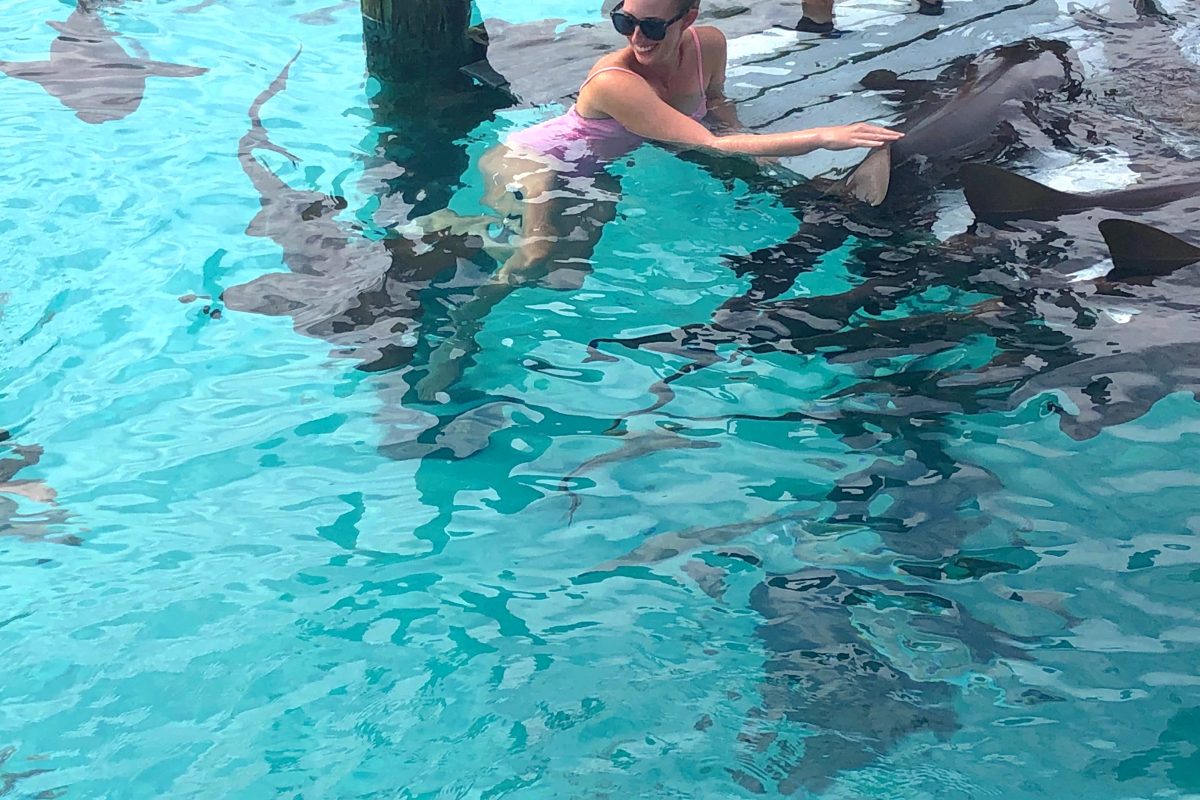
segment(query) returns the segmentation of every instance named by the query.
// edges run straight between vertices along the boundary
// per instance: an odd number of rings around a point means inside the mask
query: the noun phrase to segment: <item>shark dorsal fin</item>
[[[1121,219],[1107,219],[1100,222],[1099,227],[1109,249],[1114,266],[1107,277],[1112,280],[1127,280],[1139,277],[1153,277],[1167,275],[1177,269],[1200,262],[1200,247],[1194,246],[1166,232],[1145,224]]]
[[[964,164],[960,169],[960,176],[967,201],[976,217],[987,220],[1054,217],[1069,210],[1080,208],[1084,201],[1078,196],[1056,190],[1032,180],[996,167],[980,164]]]
[[[892,163],[890,146],[886,145],[871,152],[845,180],[845,191],[855,199],[873,206],[879,206],[886,197],[889,189]]]

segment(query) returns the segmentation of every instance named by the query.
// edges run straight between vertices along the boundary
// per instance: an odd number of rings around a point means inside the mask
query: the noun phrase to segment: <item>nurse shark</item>
[[[978,219],[991,223],[1006,223],[1018,220],[1055,220],[1068,215],[1090,212],[1104,217],[1096,224],[1112,256],[1115,268],[1106,276],[1115,279],[1157,277],[1200,261],[1200,247],[1140,221],[1105,216],[1104,211],[1144,216],[1148,212],[1164,208],[1164,220],[1200,220],[1200,180],[1149,183],[1118,190],[1081,194],[1057,190],[1025,177],[996,167],[972,164],[962,167],[960,174],[968,203]],[[1163,207],[1176,206],[1174,213]],[[1188,227],[1195,230],[1193,221]]]
[[[198,76],[206,72],[205,68],[180,65],[131,56],[117,40],[117,34],[107,28],[97,11],[82,1],[64,22],[47,22],[59,34],[51,44],[49,60],[26,62],[0,61],[0,71],[11,77],[37,83],[86,123],[97,124],[123,119],[138,109],[145,94],[147,79],[155,77],[185,78]]]
[[[43,448],[39,445],[15,443],[9,431],[0,429],[0,457],[0,473],[0,536],[15,536],[27,541],[45,541],[76,546],[83,541],[73,534],[56,535],[71,518],[67,511],[56,504],[57,495],[53,488],[38,480],[20,478],[19,474],[26,468],[36,466],[43,456]],[[21,497],[44,506],[44,510],[37,514],[22,513],[21,507],[14,497]]]
[[[859,612],[892,611],[914,635],[963,646],[976,671],[999,661],[1028,659],[1019,639],[975,619],[958,603],[931,591],[926,584],[875,578],[849,570],[812,566],[785,573],[767,572],[758,556],[736,543],[756,530],[783,526],[799,515],[779,514],[739,523],[652,536],[636,550],[580,576],[575,582],[584,584],[624,575],[631,576],[651,565],[706,546],[705,556],[687,560],[681,569],[718,603],[725,604],[729,578],[743,583],[745,573],[755,572],[747,603],[762,621],[754,628],[764,659],[758,706],[751,710],[739,740],[743,746],[737,765],[728,770],[734,780],[757,794],[773,789],[786,796],[803,789],[820,793],[841,773],[871,766],[911,736],[924,734],[946,739],[959,727],[953,707],[957,691],[952,683],[905,671],[864,634]]]
[[[402,224],[412,209],[392,187],[407,180],[405,169],[381,157],[369,160],[360,185],[388,202],[389,212],[399,224],[382,236],[342,217],[349,204],[343,197],[291,186],[261,160],[266,153],[298,164],[298,158],[272,141],[262,120],[262,107],[285,89],[296,54],[253,101],[248,112],[250,127],[238,143],[237,158],[259,197],[260,209],[246,229],[246,235],[268,239],[278,245],[285,271],[275,271],[224,289],[220,298],[230,311],[289,317],[296,332],[331,343],[335,356],[352,360],[360,373],[372,373],[371,386],[382,402],[377,418],[384,431],[381,451],[392,458],[415,458],[442,451],[462,458],[485,445],[491,428],[479,421],[503,417],[504,401],[489,402],[444,421],[412,401],[411,384],[423,368],[424,333],[451,327],[438,293],[470,292],[487,277],[479,262],[486,259],[484,239],[452,227],[412,230]],[[436,296],[432,303],[423,300],[427,292]]]
[[[894,195],[924,194],[950,176],[964,160],[999,151],[1020,141],[1013,124],[1032,115],[1037,100],[1071,86],[1073,66],[1068,58],[1069,46],[1055,40],[1031,39],[995,48],[971,60],[962,60],[944,70],[936,81],[901,80],[893,73],[881,70],[868,74],[861,83],[868,88],[882,91],[897,90],[919,98],[896,129],[906,134],[903,139],[872,151],[848,176],[830,188],[875,207]]]

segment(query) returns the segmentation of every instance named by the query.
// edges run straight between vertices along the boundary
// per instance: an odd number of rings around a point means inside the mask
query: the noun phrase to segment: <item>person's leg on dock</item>
[[[830,34],[834,32],[833,15],[833,0],[803,0],[802,4],[803,14],[800,20],[795,27],[800,32],[823,34]]]
[[[834,25],[834,0],[802,0],[802,16],[795,27],[797,31],[831,36],[835,36],[838,32]],[[936,16],[944,13],[943,0],[917,0],[917,10],[920,15]]]

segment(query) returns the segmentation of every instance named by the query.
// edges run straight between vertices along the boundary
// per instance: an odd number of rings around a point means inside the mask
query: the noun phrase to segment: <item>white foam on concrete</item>
[[[1139,181],[1139,174],[1130,168],[1131,160],[1127,154],[1116,150],[1109,150],[1103,154],[1103,160],[1075,160],[1068,154],[1056,151],[1052,153],[1043,153],[1039,167],[1027,176],[1060,191],[1076,193],[1085,193],[1116,190],[1127,187]]]
[[[1104,311],[1105,315],[1118,324],[1125,324],[1129,322],[1140,312],[1135,309],[1106,308]]]
[[[1182,55],[1191,62],[1200,66],[1200,25],[1195,25],[1182,28],[1174,33],[1173,37]]]
[[[750,59],[778,54],[795,47],[804,37],[797,32],[779,28],[772,28],[765,31],[728,39],[728,61],[732,64]],[[726,74],[733,74],[731,70]]]
[[[726,79],[734,79],[742,76],[755,75],[769,75],[773,76],[784,77],[790,74],[791,70],[784,67],[771,67],[752,65],[744,65],[742,66],[731,66],[727,68]],[[736,82],[735,85],[750,88],[757,88],[757,84],[744,82]]]
[[[839,29],[849,31],[854,35],[868,35],[871,28],[889,27],[904,22],[909,14],[897,13],[897,7],[908,9],[906,5],[898,4],[893,1],[881,4],[848,2],[836,4],[836,25]],[[946,4],[951,7],[959,5],[953,1]]]

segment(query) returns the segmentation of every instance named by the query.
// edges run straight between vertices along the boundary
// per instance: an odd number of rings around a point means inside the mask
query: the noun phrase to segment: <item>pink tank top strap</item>
[[[707,89],[704,72],[702,49],[698,33],[697,32],[695,26],[689,28],[696,48],[697,58],[697,66],[700,90],[702,99],[706,96]]]
[[[586,80],[580,85],[580,91],[593,79],[604,72],[611,71],[622,71],[637,76],[637,73],[632,70],[623,67],[609,66],[597,70],[586,78]]]

